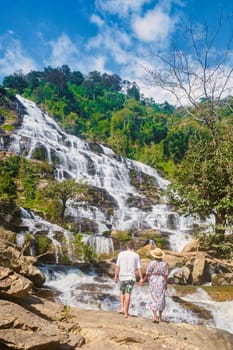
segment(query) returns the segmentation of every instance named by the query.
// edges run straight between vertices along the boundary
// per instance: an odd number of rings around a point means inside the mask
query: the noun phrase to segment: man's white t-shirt
[[[135,252],[130,250],[126,250],[119,253],[116,264],[120,269],[119,276],[119,280],[122,281],[131,280],[136,281],[136,277],[135,273],[137,269],[141,268],[141,263],[139,255]]]

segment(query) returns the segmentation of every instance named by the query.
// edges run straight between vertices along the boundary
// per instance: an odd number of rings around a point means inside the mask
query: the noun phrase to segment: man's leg
[[[128,293],[126,293],[125,296],[125,305],[124,314],[126,318],[127,316],[128,318],[129,314],[128,312],[131,298],[131,295]]]
[[[126,286],[125,299],[125,309],[124,307],[125,313],[125,314],[126,319],[129,315],[128,311],[129,309],[131,299],[131,295],[134,285],[134,281],[128,281]]]
[[[120,309],[119,313],[124,313],[125,301],[125,294],[121,292],[120,295]]]

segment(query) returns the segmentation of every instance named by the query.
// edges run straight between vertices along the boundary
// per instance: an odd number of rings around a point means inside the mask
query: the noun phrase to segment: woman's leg
[[[162,311],[159,311],[159,321],[162,321]]]
[[[156,310],[152,310],[153,314],[153,321],[157,321],[157,317]]]

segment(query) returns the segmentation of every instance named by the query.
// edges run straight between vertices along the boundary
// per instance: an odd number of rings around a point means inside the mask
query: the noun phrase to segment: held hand
[[[118,277],[114,277],[114,282],[117,283],[118,281]]]

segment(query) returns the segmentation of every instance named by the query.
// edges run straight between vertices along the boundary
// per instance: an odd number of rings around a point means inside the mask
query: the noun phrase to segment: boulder
[[[185,265],[189,258],[186,254],[178,253],[172,251],[166,250],[164,250],[165,254],[164,261],[168,264],[169,270],[173,270],[172,269],[177,267],[181,267]]]
[[[1,251],[0,258],[0,266],[4,267],[9,268],[14,271],[21,274],[29,279],[33,282],[35,286],[39,287],[42,286],[45,281],[45,275],[33,264],[37,261],[37,257],[25,256],[12,244],[4,240],[0,239],[0,247]]]
[[[62,335],[57,325],[49,321],[42,317],[40,317],[33,313],[14,303],[4,300],[0,300],[1,317],[0,320],[0,348],[3,349],[32,350],[36,349],[45,350],[57,350],[64,349],[61,342],[65,342],[66,338],[62,339]]]
[[[202,283],[204,279],[204,275],[206,263],[205,256],[206,258],[206,253],[204,252],[197,252],[196,256],[194,261],[192,274],[193,284],[197,284],[198,285]]]
[[[186,266],[182,266],[181,268],[174,269],[174,271],[169,275],[168,279],[168,283],[174,284],[178,284],[185,285],[189,284],[191,281],[190,282],[191,277],[191,273],[190,269]]]
[[[25,296],[30,291],[31,291],[33,284],[30,280],[13,271],[8,268],[0,267],[0,296],[3,297],[19,298]]]
[[[140,256],[142,258],[147,258],[151,259],[150,252],[153,248],[154,247],[150,244],[148,244],[143,247],[138,249],[137,252]]]

